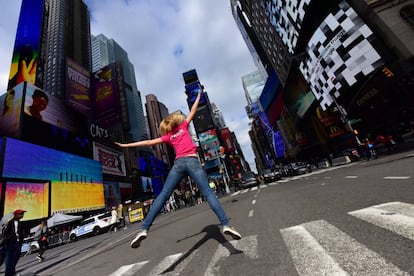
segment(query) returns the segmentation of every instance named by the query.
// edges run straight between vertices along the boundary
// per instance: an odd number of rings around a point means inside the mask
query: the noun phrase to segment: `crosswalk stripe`
[[[234,254],[242,253],[252,259],[258,259],[257,248],[257,235],[245,237],[238,241],[231,241],[224,244],[219,244],[218,248],[215,253],[207,267],[206,271],[203,276],[213,276],[218,275],[219,269],[217,265],[221,258],[228,257]]]
[[[176,254],[170,255],[166,257],[155,267],[154,267],[148,275],[159,275],[162,273],[174,264],[182,255],[182,253],[178,253]]]
[[[125,276],[129,276],[136,275],[136,271],[137,273],[143,266],[149,262],[150,261],[145,261],[138,263],[134,264],[126,265],[119,268],[108,276],[121,276],[119,275]]]
[[[375,225],[393,232],[412,240],[414,240],[414,205],[405,203],[397,202],[390,202],[390,203],[378,205],[354,211],[348,213],[348,214],[373,224]]]
[[[348,275],[348,273],[352,275],[373,275],[377,276],[382,275],[386,276],[391,275],[410,275],[400,270],[394,265],[388,262],[378,254],[358,242],[334,226],[323,220],[319,220],[280,230],[285,243],[288,248],[299,275]]]

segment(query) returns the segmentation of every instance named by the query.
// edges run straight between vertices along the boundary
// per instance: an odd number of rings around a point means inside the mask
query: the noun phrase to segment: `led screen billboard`
[[[112,63],[93,73],[91,80],[92,84],[93,103],[95,116],[95,123],[96,123],[103,127],[111,127],[117,124],[121,123],[122,118],[121,113],[120,90],[118,66],[114,63]]]
[[[125,160],[124,153],[106,146],[102,145],[98,143],[94,142],[93,145],[93,152],[94,160],[101,162],[102,166],[103,173],[114,175],[122,176],[126,176]]]
[[[17,138],[19,134],[20,122],[22,105],[23,97],[24,83],[20,83],[19,85],[9,90],[4,94],[0,98],[0,136],[5,136]]]
[[[199,138],[203,153],[206,160],[216,159],[219,155],[220,153],[220,144],[218,139],[217,134],[215,129],[211,129],[204,132],[200,133],[199,134]]]
[[[38,219],[49,216],[49,189],[50,181],[5,181],[6,185],[5,191],[4,206],[4,214],[7,214],[17,209],[22,209],[27,211],[23,219],[21,220],[29,220]]]
[[[26,88],[24,109],[24,113],[29,116],[35,119],[42,121],[59,128],[74,133],[81,133],[81,131],[85,129],[80,121],[73,113],[61,100],[56,97],[45,92],[41,89],[33,85],[28,83]]]
[[[234,152],[235,150],[235,148],[233,138],[229,128],[222,128],[224,129],[220,129],[221,140],[223,141],[223,148],[224,146],[225,153]]]
[[[43,14],[43,0],[23,0],[21,6],[15,42],[13,51],[8,85],[8,89],[11,89],[20,83],[25,81],[34,84],[36,79],[36,72],[38,63],[40,46]]]
[[[198,133],[203,132],[214,127],[214,123],[211,114],[209,110],[209,106],[207,105],[203,105],[205,106],[198,107],[198,108],[193,120],[194,126],[196,130]]]
[[[190,84],[199,81],[198,76],[195,69],[192,69],[192,70],[182,73],[185,84]]]
[[[185,86],[185,92],[187,96],[187,101],[190,107],[193,105],[198,95],[198,94],[202,88],[201,89],[201,84],[198,82],[196,82]],[[202,92],[199,104],[199,106],[202,106],[206,104],[207,100],[204,92]]]
[[[92,113],[91,110],[91,103],[89,95],[90,93],[90,75],[89,71],[71,59],[67,58],[66,61],[66,79],[65,83],[66,89],[66,103],[71,107],[82,114],[84,114],[87,118],[91,118]]]
[[[17,140],[8,137],[5,144],[4,160],[2,176],[6,178],[19,179],[29,179],[50,181],[51,185],[51,199],[50,208],[52,213],[56,212],[71,213],[104,208],[104,196],[102,170],[101,164],[97,161],[25,142]]]
[[[308,7],[311,1],[312,0],[286,0],[276,1],[266,0],[262,1],[266,12],[269,18],[277,33],[287,47],[290,53],[294,53],[294,50],[297,44],[299,37],[299,31],[301,30],[303,21]]]
[[[305,59],[300,64],[300,71],[309,84],[316,98],[320,103],[323,110],[332,105],[334,98],[340,97],[340,92],[343,88],[351,86],[383,64],[381,57],[371,43],[374,39],[373,33],[352,8],[344,1],[339,4],[339,10],[334,14],[329,14],[314,33],[307,45]]]

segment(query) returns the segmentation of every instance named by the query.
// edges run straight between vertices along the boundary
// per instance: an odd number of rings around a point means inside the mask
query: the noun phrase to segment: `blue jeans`
[[[20,245],[16,243],[17,244],[5,244],[4,247],[5,260],[4,258],[5,266],[5,276],[14,276],[16,273],[15,269],[21,253],[21,247]]]
[[[169,198],[176,186],[184,177],[189,175],[199,187],[200,191],[207,201],[210,207],[214,212],[218,218],[222,226],[229,225],[229,220],[224,211],[220,202],[210,188],[208,182],[208,178],[197,157],[184,157],[176,160],[168,175],[161,192],[156,198],[151,206],[150,210],[143,222],[141,229],[148,230],[164,205],[167,199]]]

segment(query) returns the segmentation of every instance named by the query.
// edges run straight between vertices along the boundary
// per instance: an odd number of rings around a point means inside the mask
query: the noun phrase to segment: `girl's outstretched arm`
[[[161,138],[154,138],[156,139],[145,140],[136,142],[129,143],[125,143],[113,142],[120,147],[142,147],[151,146],[162,143],[162,142]]]

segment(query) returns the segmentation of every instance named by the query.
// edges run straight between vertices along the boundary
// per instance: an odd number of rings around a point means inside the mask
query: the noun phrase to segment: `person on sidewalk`
[[[109,228],[108,233],[112,231],[116,232],[118,227],[118,214],[117,209],[114,205],[112,208],[111,215],[110,227]]]
[[[4,237],[4,244],[3,244],[5,268],[5,276],[14,276],[16,273],[16,266],[19,260],[21,253],[21,248],[23,243],[24,237],[22,223],[19,221],[24,217],[25,210],[18,209],[13,212],[13,218],[8,223],[5,230]]]
[[[38,229],[37,230],[34,237],[37,241],[39,245],[39,251],[36,257],[39,261],[40,262],[42,262],[44,259],[43,255],[47,248],[48,244],[47,238],[48,236],[48,230],[47,223],[46,219],[42,219]]]
[[[172,167],[168,175],[160,194],[155,199],[149,212],[145,218],[140,230],[137,235],[130,243],[131,247],[135,248],[139,247],[142,241],[147,237],[150,227],[166,201],[172,193],[176,185],[186,176],[190,176],[199,187],[201,192],[218,218],[221,224],[223,233],[228,235],[234,239],[241,239],[241,235],[232,227],[229,224],[229,220],[223,209],[221,204],[209,186],[207,175],[200,163],[197,153],[197,148],[192,139],[188,129],[189,125],[196,113],[201,96],[202,88],[198,91],[197,97],[190,111],[189,115],[185,117],[179,113],[175,113],[171,114],[162,120],[160,124],[160,129],[161,137],[153,139],[129,143],[114,143],[121,147],[150,147],[162,143],[170,144],[174,149],[176,154],[176,158]]]

